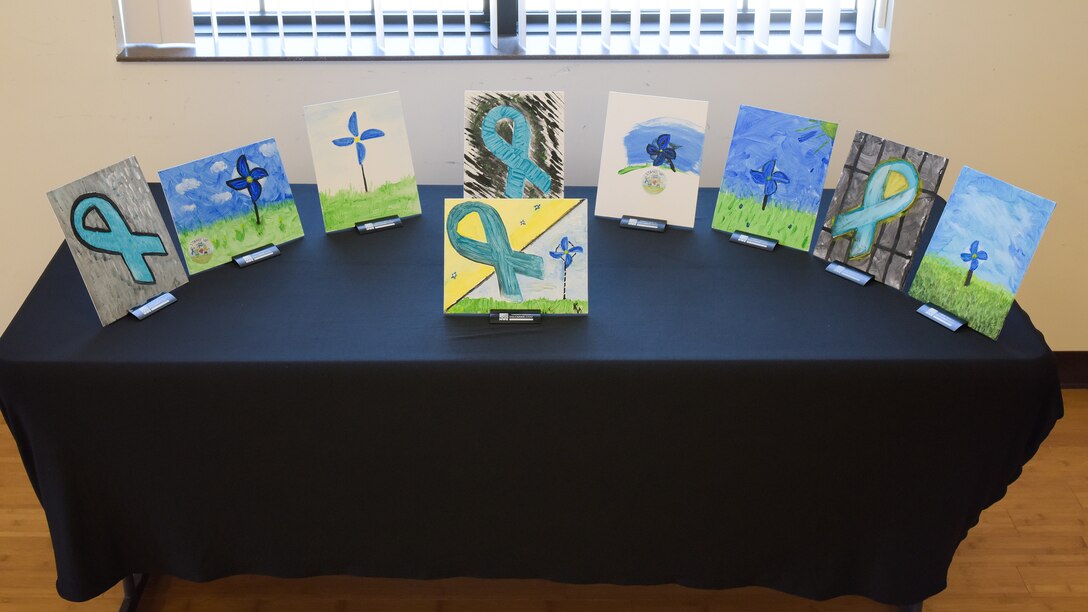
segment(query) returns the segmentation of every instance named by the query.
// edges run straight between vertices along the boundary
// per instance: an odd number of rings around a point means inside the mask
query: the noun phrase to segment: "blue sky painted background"
[[[678,172],[687,172],[700,173],[704,138],[703,130],[694,124],[680,118],[660,117],[637,123],[624,137],[624,144],[628,165],[652,163],[653,159],[646,151],[647,145],[654,142],[661,135],[667,133],[671,136],[670,142],[678,146],[677,157],[673,162]],[[663,167],[669,169],[667,163]]]
[[[781,207],[792,208],[813,214],[817,213],[833,145],[822,131],[818,120],[747,106],[741,106],[729,150],[721,188],[739,197],[762,199],[764,186],[752,179],[751,170],[759,170],[771,159],[777,160],[776,169],[786,174],[790,180],[790,184],[780,184],[770,200]]]
[[[968,251],[972,241],[979,240],[979,250],[988,252],[988,260],[981,262],[974,275],[1016,292],[1055,206],[1053,202],[965,166],[961,172],[925,255],[940,255],[967,271],[969,265],[961,260],[960,254]]]
[[[225,182],[237,176],[236,163],[239,156],[245,154],[251,170],[257,167],[264,168],[270,176],[261,180],[262,192],[257,207],[293,198],[275,140],[270,139],[160,171],[159,175],[175,225],[179,231],[189,231],[220,220],[253,213],[252,201],[247,190],[234,191]]]

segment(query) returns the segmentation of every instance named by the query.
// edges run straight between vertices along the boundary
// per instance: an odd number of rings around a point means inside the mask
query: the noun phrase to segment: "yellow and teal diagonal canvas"
[[[443,307],[445,314],[486,314],[495,309],[534,309],[546,314],[588,315],[588,202],[584,199],[446,199],[445,206]]]

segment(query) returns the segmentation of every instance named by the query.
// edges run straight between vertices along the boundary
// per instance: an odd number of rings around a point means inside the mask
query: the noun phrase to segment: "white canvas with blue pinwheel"
[[[597,216],[617,218],[626,215],[664,220],[670,225],[690,228],[694,226],[708,106],[706,101],[691,100],[610,92],[605,126],[595,212]]]
[[[330,232],[352,228],[356,223],[393,216],[408,217],[417,215],[421,212],[416,181],[399,92],[376,95],[304,107],[304,113],[318,186],[323,218],[326,232]]]
[[[159,175],[177,233],[183,257],[190,274],[199,273],[231,261],[234,256],[271,244],[282,244],[303,236],[303,229],[275,139],[268,139],[160,171]]]

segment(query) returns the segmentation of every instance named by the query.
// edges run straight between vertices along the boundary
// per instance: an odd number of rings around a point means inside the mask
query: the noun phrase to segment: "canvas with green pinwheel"
[[[159,175],[179,240],[184,261],[190,274],[199,273],[231,261],[234,256],[271,244],[282,244],[302,237],[304,232],[275,139],[268,139],[160,171]]]
[[[329,232],[352,228],[356,223],[394,216],[407,217],[419,215],[421,211],[416,181],[399,92],[382,94],[304,107],[304,112],[318,186],[325,230]]]

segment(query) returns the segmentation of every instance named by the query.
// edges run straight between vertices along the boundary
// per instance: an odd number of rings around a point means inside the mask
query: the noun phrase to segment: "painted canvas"
[[[444,311],[448,314],[487,314],[493,309],[534,309],[546,314],[588,315],[588,205],[586,199],[446,199],[445,204],[444,273]]]
[[[968,326],[993,339],[998,337],[1024,275],[1055,207],[1055,203],[965,166],[958,179],[910,287],[909,294],[919,300],[938,306],[965,320]]]
[[[61,226],[67,243],[90,295],[101,324],[105,326],[125,316],[129,310],[186,283],[187,275],[143,174],[135,158],[129,158],[48,193],[48,198]]]
[[[302,237],[303,229],[275,139],[269,139],[161,171],[159,175],[178,236],[186,267],[191,275],[232,261],[233,256],[271,244],[280,244]]]
[[[702,101],[610,92],[604,132],[595,215],[616,218],[626,215],[664,220],[673,225],[691,228],[694,224],[705,132],[708,102]]]
[[[947,158],[858,131],[855,136],[834,195],[819,231],[813,254],[822,259],[841,262],[871,275],[877,280],[897,289],[902,289],[917,246],[927,222],[948,162]]]
[[[421,214],[420,203],[399,91],[305,107],[304,112],[319,191],[319,195],[326,233],[352,228],[357,223],[396,215],[403,218]]]
[[[465,91],[464,196],[470,198],[562,198],[564,193],[564,92],[497,92]]]
[[[742,105],[739,111],[722,179],[712,223],[712,228],[726,232],[741,231],[777,240],[782,245],[806,251],[810,249],[829,162],[838,126],[834,123]]]

